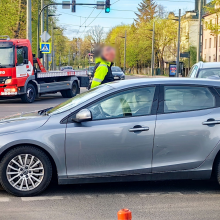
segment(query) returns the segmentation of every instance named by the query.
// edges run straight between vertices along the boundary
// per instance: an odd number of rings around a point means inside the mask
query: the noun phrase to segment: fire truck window
[[[27,59],[28,61],[28,47],[23,47],[24,53],[24,59]]]
[[[23,64],[24,62],[24,51],[23,47],[19,47],[21,48],[17,48],[17,65]]]

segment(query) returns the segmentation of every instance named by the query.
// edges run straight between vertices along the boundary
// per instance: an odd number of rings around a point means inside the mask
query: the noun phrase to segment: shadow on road
[[[68,194],[104,194],[123,193],[127,194],[132,193],[132,194],[137,193],[171,193],[180,192],[184,194],[194,194],[198,192],[212,194],[214,194],[219,191],[220,194],[220,188],[215,181],[197,181],[183,180],[181,181],[170,181],[148,182],[139,182],[117,183],[88,184],[70,185],[63,185],[51,184],[48,188],[43,194],[52,194],[50,195],[57,194],[63,194],[61,195]]]

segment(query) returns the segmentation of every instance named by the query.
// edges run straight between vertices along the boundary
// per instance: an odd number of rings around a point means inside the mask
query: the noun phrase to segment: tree
[[[138,9],[139,13],[135,13],[138,18],[136,19],[135,20],[136,23],[145,22],[149,22],[147,21],[152,20],[157,12],[157,5],[154,0],[142,0],[142,1],[139,5]]]
[[[88,34],[87,39],[90,39],[91,43],[95,45],[99,45],[103,43],[104,35],[104,31],[103,27],[99,26],[94,26],[96,27],[92,27],[87,33]]]

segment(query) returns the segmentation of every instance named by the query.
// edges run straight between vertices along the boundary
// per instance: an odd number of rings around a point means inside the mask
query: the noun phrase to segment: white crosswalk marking
[[[3,198],[0,198],[0,202],[9,202],[10,200],[10,198],[5,197],[1,197]]]
[[[60,200],[64,198],[61,196],[49,196],[51,197],[47,196],[48,197],[44,196],[46,197],[21,197],[21,200],[25,202],[28,201],[35,201],[50,200]]]

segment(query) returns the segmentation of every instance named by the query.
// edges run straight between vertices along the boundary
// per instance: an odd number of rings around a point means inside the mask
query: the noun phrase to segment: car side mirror
[[[87,121],[91,121],[92,119],[92,115],[90,110],[86,109],[83,109],[77,113],[75,118],[71,119],[75,122],[79,122],[78,123]]]

